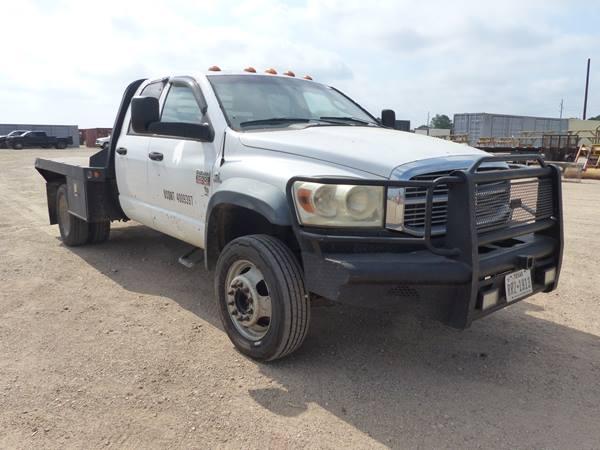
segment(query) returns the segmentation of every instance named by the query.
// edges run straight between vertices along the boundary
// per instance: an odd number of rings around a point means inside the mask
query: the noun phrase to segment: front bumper
[[[491,172],[476,172],[481,162],[491,160],[508,161],[507,157],[484,157],[469,169],[429,182],[397,181],[359,181],[363,184],[378,184],[390,188],[428,184],[428,201],[436,186],[443,182],[449,186],[447,231],[443,237],[431,237],[431,202],[428,203],[425,233],[423,237],[417,238],[382,229],[369,232],[358,230],[327,230],[301,226],[295,217],[294,229],[301,250],[307,289],[313,293],[335,301],[369,307],[381,307],[405,310],[436,319],[456,328],[467,328],[473,321],[508,305],[504,289],[505,275],[520,269],[531,269],[533,293],[554,290],[557,284],[561,265],[563,244],[560,170],[540,160],[541,168],[520,168]],[[517,225],[486,233],[478,232],[476,225],[474,192],[476,183],[483,181],[522,179],[534,177],[552,179],[553,204],[554,210],[551,218]],[[357,180],[345,180],[316,178],[309,181],[356,184]],[[497,301],[492,305],[484,304],[483,297],[491,291],[497,292]],[[309,179],[295,178],[288,185],[288,197],[292,207],[291,188],[294,181]],[[517,157],[510,157],[510,161],[539,157],[525,155]],[[549,283],[545,274],[553,269],[555,275]]]

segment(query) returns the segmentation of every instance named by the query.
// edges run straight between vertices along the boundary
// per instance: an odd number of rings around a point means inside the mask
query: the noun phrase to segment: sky
[[[481,112],[559,117],[561,99],[564,103],[563,117],[582,117],[586,59],[592,58],[588,117],[600,113],[600,10],[598,0],[546,0],[454,1],[255,0],[250,1],[176,0],[165,1],[3,0],[0,33],[0,123],[77,124],[80,128],[112,126],[122,92],[129,82],[141,78],[202,73],[213,64],[229,70],[239,70],[251,65],[261,71],[271,66],[282,72],[290,68],[299,75],[310,74],[317,81],[337,87],[378,116],[381,109],[394,108],[398,119],[410,119],[413,127],[426,123],[427,115]]]

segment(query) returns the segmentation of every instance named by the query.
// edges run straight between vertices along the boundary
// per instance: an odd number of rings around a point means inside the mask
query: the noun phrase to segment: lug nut
[[[228,291],[228,295],[232,296],[233,294],[234,296],[234,290],[232,289]]]
[[[242,290],[243,292],[247,294],[250,291],[248,287],[244,287]]]
[[[231,301],[227,303],[229,306],[233,306],[234,305],[234,301]]]
[[[238,315],[238,311],[236,310],[234,310],[230,313],[234,316],[237,316]]]

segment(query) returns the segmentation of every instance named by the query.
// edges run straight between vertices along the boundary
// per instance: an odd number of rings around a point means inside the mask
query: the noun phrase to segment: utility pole
[[[588,91],[589,87],[589,83],[590,63],[590,58],[588,58],[587,63],[586,83],[585,86],[584,104],[583,111],[583,120],[586,120],[587,110]]]
[[[560,119],[562,119],[563,114],[564,100],[565,99],[561,99],[560,106]]]

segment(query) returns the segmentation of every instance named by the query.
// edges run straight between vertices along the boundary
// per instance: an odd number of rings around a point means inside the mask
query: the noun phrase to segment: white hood
[[[245,146],[287,153],[320,160],[356,169],[387,178],[397,166],[417,161],[435,158],[446,158],[452,156],[466,156],[475,157],[485,155],[483,151],[461,144],[421,135],[376,127],[334,126],[320,126],[298,129],[289,129],[239,133],[240,139]]]

